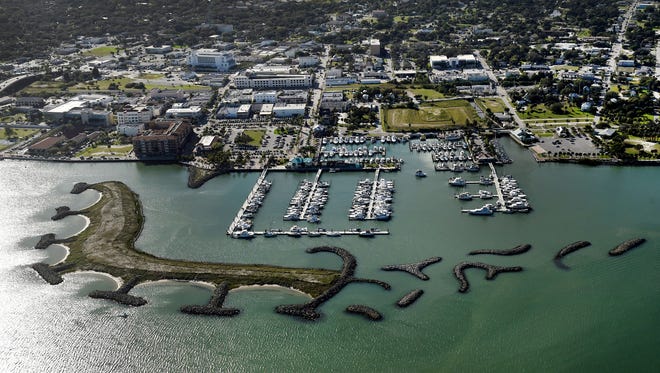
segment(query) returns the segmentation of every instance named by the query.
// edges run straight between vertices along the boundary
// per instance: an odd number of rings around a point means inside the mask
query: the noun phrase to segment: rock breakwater
[[[336,247],[322,246],[308,249],[305,251],[309,253],[328,252],[333,253],[341,257],[343,261],[343,265],[341,273],[339,277],[332,285],[332,286],[317,297],[308,302],[303,304],[281,305],[275,308],[275,312],[310,320],[317,320],[321,315],[317,310],[318,307],[339,293],[344,287],[353,282],[361,282],[372,283],[380,286],[389,291],[391,287],[388,283],[379,280],[358,278],[354,277],[355,270],[357,266],[357,262],[354,256],[344,249]]]
[[[646,242],[646,238],[637,238],[635,239],[631,239],[624,242],[618,245],[607,253],[611,256],[616,256],[624,254],[630,250],[639,246]]]
[[[429,280],[429,277],[423,273],[423,269],[432,264],[440,262],[443,259],[440,257],[432,257],[419,262],[407,264],[395,265],[389,265],[381,267],[382,270],[387,271],[403,271],[408,273],[424,281]]]
[[[99,299],[103,299],[112,300],[118,303],[126,305],[138,307],[147,304],[147,301],[143,298],[130,295],[127,293],[140,283],[140,277],[133,277],[118,289],[115,291],[104,291],[96,290],[89,293],[89,297]]]
[[[409,306],[412,304],[425,293],[422,289],[417,289],[408,293],[398,300],[396,304],[399,307],[404,308]]]
[[[514,248],[506,250],[497,250],[489,249],[475,250],[468,253],[468,255],[476,255],[487,254],[492,255],[509,256],[523,254],[531,249],[531,244],[523,244],[514,247]]]
[[[234,308],[223,308],[224,301],[228,293],[228,282],[223,282],[215,288],[214,292],[208,304],[206,305],[186,305],[181,307],[180,311],[184,313],[198,315],[200,315],[230,317],[238,315],[241,310]]]
[[[382,320],[383,316],[376,310],[370,307],[363,305],[350,305],[346,308],[346,312],[351,313],[362,315],[370,320],[374,321],[378,321]]]
[[[577,241],[563,247],[555,256],[554,259],[555,264],[560,268],[566,270],[571,269],[564,264],[562,260],[565,256],[578,250],[586,247],[592,244],[588,241]]]
[[[521,266],[505,267],[487,264],[479,262],[461,262],[455,266],[453,272],[460,284],[459,291],[461,293],[465,293],[469,291],[470,285],[465,275],[464,270],[471,268],[478,268],[487,271],[486,280],[493,280],[499,273],[506,272],[519,272],[523,270]]]

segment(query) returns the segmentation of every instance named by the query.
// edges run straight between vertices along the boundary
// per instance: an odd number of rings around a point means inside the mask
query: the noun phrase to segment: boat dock
[[[227,235],[231,235],[232,233],[236,231],[237,226],[242,222],[244,215],[248,206],[253,200],[256,195],[260,193],[259,191],[261,187],[265,180],[268,170],[266,167],[262,172],[248,196],[244,202],[227,230]]]
[[[500,180],[497,174],[494,166],[493,163],[488,163],[489,166],[491,170],[491,174],[496,190],[498,201],[498,203],[500,207],[498,210],[504,212],[508,211],[508,208],[506,207],[504,198],[500,182]]]
[[[380,172],[380,168],[378,168],[375,172],[373,182],[369,205],[367,210],[366,219],[364,220],[372,220],[374,219],[374,215],[373,213],[374,209],[374,205],[377,189]]]
[[[316,174],[315,178],[312,184],[311,189],[307,198],[303,206],[302,211],[300,215],[300,220],[304,220],[308,218],[307,213],[311,202],[313,198],[318,187],[318,184],[322,173],[322,169],[319,169]]]
[[[366,237],[380,235],[388,235],[390,234],[389,230],[382,230],[374,228],[372,229],[366,229],[362,230],[358,229],[336,230],[305,230],[303,229],[294,231],[288,230],[279,230],[257,231],[252,232],[256,236],[263,236],[267,235],[271,236],[293,236],[291,237],[304,236],[314,237],[323,236],[331,237],[348,236],[362,236]]]

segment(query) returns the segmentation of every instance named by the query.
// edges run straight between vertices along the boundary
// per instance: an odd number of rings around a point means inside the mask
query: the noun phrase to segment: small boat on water
[[[451,177],[448,182],[449,185],[454,186],[464,186],[466,185],[466,181],[460,177]]]
[[[489,191],[483,190],[479,190],[479,198],[482,199],[492,199],[493,197],[492,193]]]
[[[494,181],[492,177],[490,176],[480,176],[479,184],[482,185],[493,185],[494,183]]]
[[[308,237],[319,237],[321,236],[321,232],[315,231],[311,231],[307,233]]]
[[[341,233],[340,232],[332,231],[328,231],[324,233],[326,234],[325,235],[329,237],[340,237],[341,235]]]
[[[472,194],[468,192],[463,192],[456,195],[455,196],[456,199],[467,201],[472,200],[473,198]]]
[[[234,232],[232,235],[233,238],[244,239],[250,239],[254,238],[254,232],[249,231],[244,229],[239,232]]]
[[[269,238],[276,237],[277,235],[271,230],[266,230],[264,233],[264,237]]]
[[[478,172],[480,169],[479,165],[474,163],[472,163],[465,167],[465,170],[469,172]]]
[[[419,178],[422,178],[427,176],[425,172],[424,172],[420,169],[419,169],[415,172],[415,176]]]
[[[367,230],[361,231],[358,234],[359,237],[371,238],[375,236],[374,232],[370,229],[365,229]]]

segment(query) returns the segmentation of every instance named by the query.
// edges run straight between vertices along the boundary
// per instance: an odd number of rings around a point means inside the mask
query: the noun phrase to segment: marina
[[[469,184],[490,185],[494,185],[496,190],[496,195],[486,190],[479,190],[478,194],[473,194],[469,192],[462,192],[453,196],[460,201],[469,201],[475,199],[480,199],[487,200],[496,197],[498,201],[494,204],[486,204],[480,208],[470,209],[463,209],[462,212],[472,215],[490,216],[497,212],[505,213],[528,212],[531,210],[527,197],[519,187],[516,180],[511,175],[506,175],[501,178],[497,175],[496,169],[492,163],[488,163],[491,173],[489,176],[481,176],[479,181],[473,180],[469,181],[459,177],[451,177],[448,182],[449,186],[464,187]]]
[[[298,221],[305,220],[311,223],[320,223],[321,210],[324,208],[328,198],[327,188],[329,188],[329,183],[319,181],[323,170],[319,168],[313,181],[311,182],[306,179],[301,181],[298,188],[294,194],[283,218],[286,221]]]
[[[356,188],[349,213],[349,220],[379,220],[384,221],[390,219],[392,214],[392,204],[394,189],[394,184],[391,180],[379,179],[381,169],[376,169],[373,180],[368,179],[360,180]]]

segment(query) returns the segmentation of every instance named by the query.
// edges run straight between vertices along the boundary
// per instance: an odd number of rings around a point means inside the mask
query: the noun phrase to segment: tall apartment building
[[[192,126],[186,121],[177,120],[173,121],[158,121],[148,124],[145,129],[140,135],[133,137],[132,142],[136,156],[139,158],[174,158],[180,154],[192,130]]]
[[[149,122],[153,116],[153,108],[149,106],[136,106],[134,107],[129,105],[124,107],[123,109],[114,113],[115,120],[117,127],[117,132],[129,136],[135,136],[144,128],[144,124]]]

